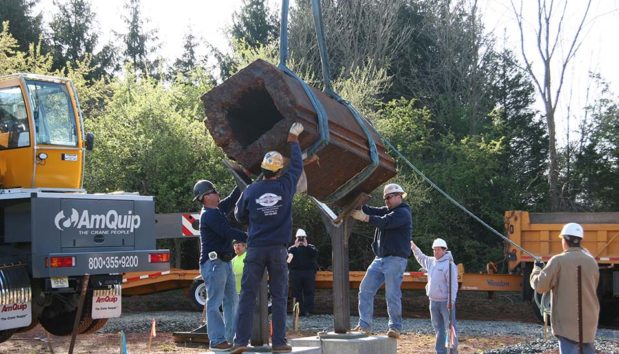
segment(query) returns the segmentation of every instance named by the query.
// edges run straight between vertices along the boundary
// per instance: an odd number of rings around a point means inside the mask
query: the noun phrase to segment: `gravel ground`
[[[516,345],[504,347],[499,350],[486,351],[485,353],[499,354],[516,353],[542,353],[558,347],[555,339],[551,337],[547,340],[543,340],[542,326],[538,324],[523,323],[515,322],[460,320],[457,325],[462,336],[475,337],[510,336],[523,338],[523,342]],[[157,331],[162,332],[188,331],[197,327],[200,322],[201,314],[197,312],[175,311],[159,311],[161,312],[136,313],[125,313],[122,317],[110,320],[100,332],[113,333],[123,330],[128,333],[135,332],[147,332],[150,328],[150,323],[153,318],[157,320]],[[597,350],[603,353],[619,353],[619,330],[599,329],[595,345]],[[314,331],[331,330],[333,326],[333,319],[331,315],[313,315],[315,316],[301,318],[300,325],[300,330]],[[432,334],[433,330],[429,319],[412,319],[406,318],[403,322],[403,332],[423,334]],[[387,319],[380,317],[375,320],[374,332],[383,333],[387,331]],[[351,324],[356,324],[358,318],[351,315]],[[292,326],[290,316],[288,326]]]

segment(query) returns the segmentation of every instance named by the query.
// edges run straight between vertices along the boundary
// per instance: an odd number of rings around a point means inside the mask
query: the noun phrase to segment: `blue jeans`
[[[236,321],[236,336],[234,340],[234,344],[246,346],[249,342],[252,328],[253,312],[258,294],[260,284],[266,267],[269,277],[269,287],[272,303],[272,346],[286,345],[286,319],[288,287],[288,268],[286,260],[288,253],[286,246],[271,246],[269,247],[248,247],[241,283],[241,290],[238,311]]]
[[[390,256],[391,257],[375,258],[368,268],[364,277],[360,285],[358,298],[359,326],[370,331],[372,325],[374,304],[374,298],[379,288],[385,283],[387,310],[389,317],[389,328],[401,331],[402,327],[402,323],[401,286],[403,278],[403,274],[407,265],[407,259],[402,257]]]
[[[234,335],[234,323],[238,302],[238,296],[236,292],[235,277],[230,262],[225,262],[217,259],[215,260],[208,260],[200,266],[200,272],[205,282],[207,295],[206,305],[207,323],[207,329],[211,347],[226,341],[232,342]],[[223,304],[223,318],[219,308]]]
[[[557,336],[559,342],[559,346],[560,354],[579,354],[579,343],[566,338],[565,337]],[[595,354],[595,350],[593,344],[594,343],[583,343],[583,354]]]
[[[452,322],[454,330],[453,333],[454,337],[453,342],[453,347],[450,351],[446,346],[446,333],[449,329],[449,312],[447,306],[447,301],[432,301],[431,299],[430,304],[431,321],[436,334],[435,350],[437,354],[441,354],[448,353],[457,354],[458,338],[456,322],[456,315],[455,304],[451,310]]]

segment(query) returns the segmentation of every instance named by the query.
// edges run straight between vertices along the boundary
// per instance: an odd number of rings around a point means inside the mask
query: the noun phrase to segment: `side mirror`
[[[91,132],[87,132],[85,138],[85,144],[86,150],[92,150],[94,146],[94,134]]]

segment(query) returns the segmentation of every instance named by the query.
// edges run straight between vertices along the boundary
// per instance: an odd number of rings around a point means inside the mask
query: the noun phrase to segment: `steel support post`
[[[350,329],[349,264],[349,251],[348,242],[355,220],[349,217],[345,217],[339,224],[334,224],[335,214],[324,204],[317,202],[321,213],[321,218],[329,235],[331,236],[332,248],[333,289],[334,333],[347,333]]]

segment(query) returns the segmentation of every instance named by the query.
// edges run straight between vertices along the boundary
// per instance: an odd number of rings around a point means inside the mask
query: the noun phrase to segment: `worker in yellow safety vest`
[[[231,261],[232,269],[235,277],[236,283],[236,291],[239,295],[241,291],[241,281],[243,272],[245,256],[246,256],[246,243],[241,240],[234,240],[233,243],[234,251],[236,255]]]

